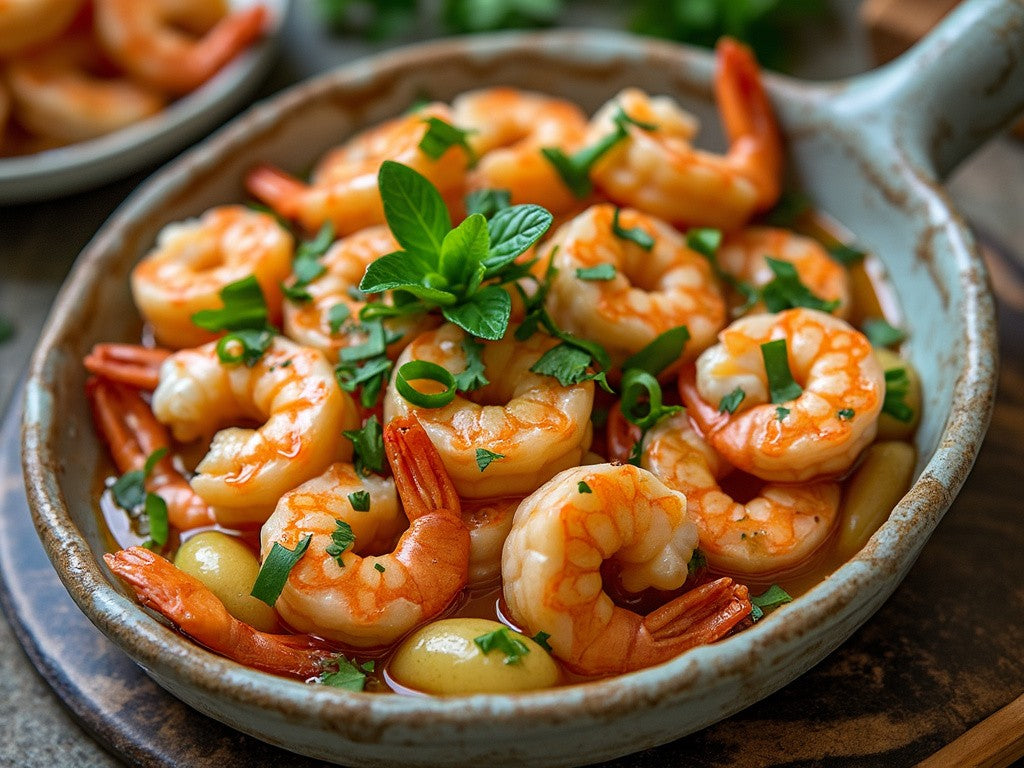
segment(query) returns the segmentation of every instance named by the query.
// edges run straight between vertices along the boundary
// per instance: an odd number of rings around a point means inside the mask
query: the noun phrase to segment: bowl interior
[[[82,390],[85,374],[78,361],[95,341],[138,339],[139,323],[128,292],[128,273],[166,223],[198,214],[213,205],[246,199],[241,179],[254,162],[269,162],[294,172],[306,172],[321,153],[357,130],[402,112],[424,96],[445,100],[472,88],[504,83],[573,99],[591,113],[624,86],[673,95],[702,120],[701,146],[722,148],[710,84],[714,62],[703,52],[611,34],[562,32],[541,35],[497,36],[421,46],[360,62],[297,87],[252,110],[157,174],[133,195],[90,244],[58,300],[32,364],[25,418],[25,465],[29,497],[44,544],[68,590],[93,621],[164,685],[199,710],[264,739],[318,757],[369,766],[399,759],[411,765],[509,764],[529,759],[533,764],[570,765],[603,759],[672,740],[730,714],[775,690],[819,661],[877,609],[904,576],[966,475],[978,449],[991,405],[995,348],[991,300],[969,235],[934,186],[922,184],[913,170],[874,157],[871,134],[857,133],[829,110],[829,89],[806,89],[778,79],[770,82],[790,144],[792,172],[817,205],[853,231],[859,243],[883,258],[911,334],[910,359],[921,374],[926,403],[917,437],[919,481],[860,555],[804,596],[743,633],[654,668],[602,682],[524,695],[440,699],[359,695],[316,689],[247,669],[195,647],[125,598],[98,560],[109,546],[95,513],[97,443]]]

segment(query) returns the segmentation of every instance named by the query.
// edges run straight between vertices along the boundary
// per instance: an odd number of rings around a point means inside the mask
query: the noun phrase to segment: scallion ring
[[[440,408],[450,403],[454,400],[456,392],[456,381],[454,375],[443,367],[435,363],[423,360],[413,360],[403,364],[396,372],[395,385],[399,394],[415,406],[426,408]],[[442,392],[432,393],[424,393],[414,388],[409,382],[422,379],[431,380],[443,385],[446,389]]]

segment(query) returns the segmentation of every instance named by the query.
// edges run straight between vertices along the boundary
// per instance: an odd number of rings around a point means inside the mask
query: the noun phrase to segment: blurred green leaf
[[[562,8],[563,0],[444,0],[442,19],[446,27],[453,32],[475,32],[541,26],[554,23]]]

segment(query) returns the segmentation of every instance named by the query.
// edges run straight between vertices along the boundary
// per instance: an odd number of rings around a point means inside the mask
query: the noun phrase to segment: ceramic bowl
[[[727,716],[780,688],[823,658],[878,609],[903,578],[961,486],[980,447],[994,398],[996,355],[993,303],[972,237],[936,180],[1020,108],[1024,97],[1024,6],[1012,1],[974,0],[965,4],[920,47],[891,66],[846,83],[811,86],[773,77],[767,81],[788,139],[792,175],[818,206],[854,232],[859,243],[883,258],[910,334],[909,355],[924,381],[925,403],[916,439],[919,459],[915,484],[860,553],[812,590],[744,632],[656,667],[604,681],[524,694],[438,698],[350,693],[269,676],[211,654],[174,632],[134,603],[98,561],[106,546],[94,509],[97,444],[82,391],[85,375],[79,361],[94,341],[137,339],[138,325],[128,292],[128,272],[164,224],[243,197],[242,174],[259,160],[299,171],[354,131],[401,112],[424,93],[444,100],[473,87],[505,83],[569,97],[591,111],[626,85],[675,95],[711,129],[701,143],[721,147],[710,84],[714,63],[706,52],[609,33],[574,32],[470,38],[420,46],[368,59],[307,82],[252,110],[160,172],[129,199],[87,247],[57,302],[31,365],[24,416],[24,466],[29,498],[43,544],[71,595],[94,623],[163,686],[201,712],[269,742],[322,759],[360,766],[575,765],[602,760],[669,741]]]

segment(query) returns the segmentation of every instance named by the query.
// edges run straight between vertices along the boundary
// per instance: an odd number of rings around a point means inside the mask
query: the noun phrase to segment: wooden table
[[[679,742],[614,762],[615,767],[813,765],[831,766],[912,765],[1024,692],[1024,525],[1021,514],[1024,503],[1024,266],[1024,145],[1000,139],[975,156],[950,183],[954,200],[986,241],[997,247],[990,260],[999,299],[1003,356],[999,396],[990,432],[971,478],[904,583],[880,612],[829,658],[787,688],[736,716]],[[11,625],[0,617],[0,764],[29,768],[173,764],[291,768],[314,764],[280,752],[198,716],[163,693],[85,624],[78,654],[73,641],[48,674],[60,693],[119,756],[112,756],[72,720],[13,639]],[[16,321],[17,336],[0,346],[0,412],[10,402],[49,305],[79,251],[110,212],[144,178],[142,174],[99,190],[56,201],[0,209],[0,313]],[[370,46],[342,44],[319,37],[303,3],[296,3],[286,28],[282,63],[266,93],[335,62],[366,52]],[[822,53],[806,70],[822,77],[849,74],[867,66],[863,41],[855,31],[821,39]],[[16,514],[19,478],[15,465],[0,462],[0,515]],[[30,554],[31,533],[5,519],[27,537],[2,564],[9,567]],[[50,622],[71,633],[84,618],[60,608]],[[51,599],[55,576],[43,569],[31,575],[38,580],[39,600]],[[61,684],[61,675],[93,689],[90,695]],[[836,3],[847,21],[854,3]],[[87,711],[96,701],[108,702],[107,711]]]

